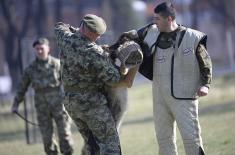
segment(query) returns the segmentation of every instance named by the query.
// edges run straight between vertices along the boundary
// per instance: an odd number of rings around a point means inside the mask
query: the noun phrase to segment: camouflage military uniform
[[[43,140],[45,152],[49,155],[56,154],[58,153],[58,147],[53,137],[53,118],[57,126],[58,130],[60,145],[60,149],[62,153],[73,152],[71,135],[70,126],[71,121],[62,103],[63,98],[62,93],[60,87],[60,65],[59,60],[53,57],[49,56],[47,60],[43,61],[36,58],[36,60],[31,63],[25,70],[23,74],[22,80],[19,86],[15,100],[16,103],[20,103],[23,99],[29,85],[31,84],[35,92],[35,107],[36,107],[38,123],[39,125]]]
[[[85,37],[81,35],[79,31],[72,33],[70,30],[68,25],[61,23],[57,23],[55,27],[55,33],[61,52],[62,80],[66,92],[66,96],[64,102],[66,109],[76,124],[85,141],[86,146],[90,147],[90,153],[94,152],[98,152],[102,155],[120,155],[120,144],[118,135],[112,115],[107,105],[107,100],[103,92],[105,83],[114,83],[120,81],[120,74],[117,68],[113,64],[101,47],[95,43],[90,41]]]

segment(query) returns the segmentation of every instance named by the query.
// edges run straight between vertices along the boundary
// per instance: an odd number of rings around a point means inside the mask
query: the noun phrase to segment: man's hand
[[[104,45],[100,45],[103,50],[108,51],[109,51],[109,45],[105,44]]]
[[[129,30],[131,31],[123,32],[121,36],[122,37],[126,37],[132,40],[137,38],[138,36],[137,31],[135,30]]]
[[[197,94],[198,94],[199,97],[202,97],[207,95],[209,90],[209,88],[205,86],[201,86],[198,90]]]
[[[14,113],[18,113],[18,108],[19,104],[18,103],[14,101],[13,106],[12,104],[11,112]]]
[[[73,33],[76,33],[78,30],[79,29],[72,26],[69,26],[69,30]]]

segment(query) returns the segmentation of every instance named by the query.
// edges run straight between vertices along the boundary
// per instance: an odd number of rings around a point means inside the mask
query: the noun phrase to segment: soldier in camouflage
[[[45,38],[39,38],[33,43],[36,53],[36,58],[25,70],[21,81],[18,88],[17,92],[12,108],[12,112],[14,113],[18,112],[18,108],[19,104],[24,98],[24,96],[30,84],[35,91],[35,107],[36,109],[38,122],[42,137],[45,151],[47,155],[57,155],[59,151],[58,146],[54,138],[53,125],[53,119],[56,124],[59,137],[60,147],[60,151],[65,155],[71,155],[73,152],[71,133],[70,128],[71,120],[65,109],[63,103],[62,105],[63,95],[61,90],[60,71],[60,64],[59,60],[49,55],[50,48],[49,47],[49,41]]]
[[[131,71],[131,70],[124,76],[125,68],[120,67],[120,69],[114,65],[106,52],[98,45],[94,42],[106,31],[106,25],[103,19],[95,15],[89,14],[84,16],[80,28],[75,30],[70,25],[59,22],[55,26],[55,35],[59,46],[61,50],[62,79],[66,95],[64,102],[66,109],[67,110],[77,126],[79,131],[84,139],[87,152],[83,152],[84,155],[96,154],[105,155],[120,155],[121,153],[119,138],[113,117],[107,105],[107,99],[105,95],[104,89],[106,85],[113,86],[128,86],[129,82],[134,79],[134,76],[137,70],[136,68]]]

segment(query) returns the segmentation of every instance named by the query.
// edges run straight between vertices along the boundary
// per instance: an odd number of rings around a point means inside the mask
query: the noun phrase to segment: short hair
[[[174,20],[176,17],[176,11],[172,3],[170,2],[164,2],[160,4],[155,7],[154,12],[161,15],[162,17],[167,18],[169,16],[171,16]]]
[[[40,45],[45,44],[49,46],[49,40],[46,38],[40,37],[42,38],[39,38],[34,41],[32,46],[35,47],[36,45]]]

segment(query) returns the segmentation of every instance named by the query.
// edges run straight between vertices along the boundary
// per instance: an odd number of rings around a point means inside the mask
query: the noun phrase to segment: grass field
[[[200,99],[199,109],[200,120],[202,131],[202,138],[203,136],[205,150],[207,155],[235,155],[235,93],[235,75],[228,75],[223,77],[217,78],[213,81],[212,87],[208,96]],[[122,149],[123,155],[156,155],[158,151],[157,143],[155,137],[153,120],[152,115],[152,101],[151,84],[140,85],[135,86],[129,90],[129,101],[130,105],[123,124],[120,135]],[[43,148],[41,143],[26,145],[24,137],[24,123],[19,119],[11,119],[6,121],[0,118],[0,155],[43,155]],[[75,154],[80,155],[80,150],[83,142],[75,127],[73,126],[75,149]],[[184,155],[184,152],[182,142],[178,132],[178,140],[177,140],[179,151],[179,155]]]

